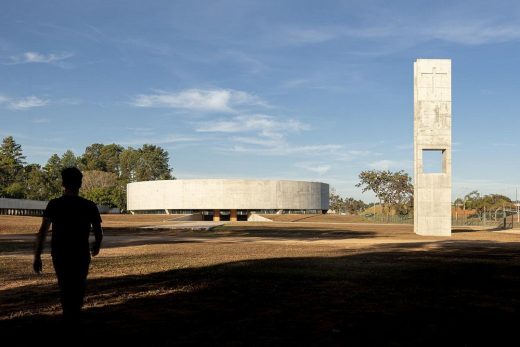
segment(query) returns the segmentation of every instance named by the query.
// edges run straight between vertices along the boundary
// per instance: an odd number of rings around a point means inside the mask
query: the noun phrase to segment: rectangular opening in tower
[[[422,161],[423,173],[446,173],[446,150],[440,149],[423,149],[422,154]]]

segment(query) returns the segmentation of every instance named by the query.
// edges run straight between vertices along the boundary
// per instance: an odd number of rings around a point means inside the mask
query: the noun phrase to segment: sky
[[[44,164],[53,153],[62,154],[69,149],[79,156],[90,143],[115,143],[136,148],[148,142],[168,150],[175,178],[224,178],[309,180],[328,183],[341,195],[373,202],[373,196],[356,187],[361,170],[403,170],[413,175],[413,62],[419,58],[452,58],[453,199],[478,189],[482,194],[499,193],[515,199],[515,189],[520,187],[519,139],[520,119],[520,1],[411,1],[330,0],[310,1],[249,0],[103,1],[45,1],[3,0],[0,6],[0,137],[13,136],[23,149],[27,162]]]

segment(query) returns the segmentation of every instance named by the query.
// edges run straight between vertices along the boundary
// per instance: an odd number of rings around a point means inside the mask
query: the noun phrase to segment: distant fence
[[[455,218],[452,218],[452,226],[481,226],[501,228],[509,229],[518,226],[518,217],[515,211],[501,210],[496,211],[489,211],[484,213],[469,215],[471,216],[459,216]]]
[[[510,214],[512,215],[506,216],[503,220],[503,227],[504,229],[508,229],[519,228],[520,226],[520,219],[518,215]]]
[[[383,223],[394,224],[412,224],[412,226],[414,222],[414,218],[413,215],[388,215],[376,214],[374,215],[365,215],[364,218],[371,222],[385,224]]]
[[[452,226],[471,226],[494,227],[498,228],[511,229],[516,227],[520,227],[520,223],[516,214],[503,214],[497,215],[493,213],[483,215],[460,218],[462,217],[452,217]],[[384,215],[378,214],[374,215],[368,214],[363,216],[366,220],[374,223],[389,224],[414,224],[414,218],[413,214],[405,215]]]

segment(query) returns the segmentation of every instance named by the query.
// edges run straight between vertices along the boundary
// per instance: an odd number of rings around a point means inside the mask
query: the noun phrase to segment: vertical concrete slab
[[[451,154],[452,150],[451,139],[451,111],[452,107],[451,90],[451,59],[417,59],[414,63],[414,232],[419,235],[438,236],[451,236],[451,193],[452,185]],[[423,159],[425,151],[439,151],[440,169],[436,172],[428,172]]]

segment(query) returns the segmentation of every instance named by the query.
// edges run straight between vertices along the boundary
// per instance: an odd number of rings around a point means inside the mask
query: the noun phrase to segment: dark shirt
[[[58,256],[73,257],[86,257],[90,258],[89,239],[92,224],[97,224],[101,223],[101,218],[99,212],[95,203],[91,201],[78,196],[64,195],[59,198],[50,200],[42,217],[49,218],[52,223],[52,231],[51,252],[54,257]]]

